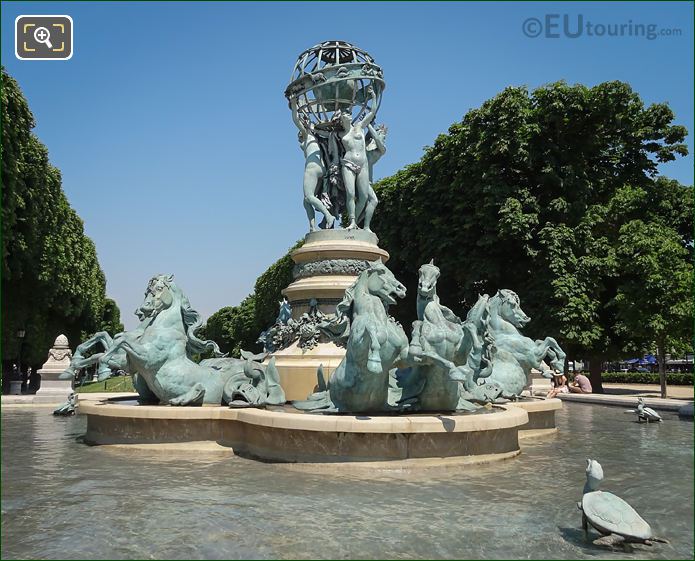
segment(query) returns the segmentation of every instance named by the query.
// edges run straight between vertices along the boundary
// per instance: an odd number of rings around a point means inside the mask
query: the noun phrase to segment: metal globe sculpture
[[[346,42],[333,40],[323,42],[305,51],[299,55],[291,76],[291,81],[284,92],[288,100],[296,99],[298,114],[310,124],[320,129],[333,129],[334,117],[338,111],[351,113],[354,122],[359,120],[371,110],[371,104],[375,103],[378,110],[385,84],[382,70],[367,52]],[[368,90],[370,85],[376,95],[375,99],[369,94]]]

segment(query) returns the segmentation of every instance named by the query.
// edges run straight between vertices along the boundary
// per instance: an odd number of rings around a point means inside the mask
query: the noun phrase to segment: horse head
[[[433,264],[433,258],[430,263],[422,265],[419,270],[418,295],[426,299],[430,299],[435,295],[437,281],[440,275],[440,269]]]
[[[380,258],[377,261],[371,262],[365,272],[367,275],[367,289],[370,295],[379,297],[386,306],[397,303],[395,297],[401,298],[405,297],[406,289],[404,285],[398,281],[390,270],[385,266]]]
[[[518,329],[523,328],[531,320],[521,308],[518,295],[514,292],[508,289],[500,289],[497,293],[494,298],[490,300],[490,311],[496,309],[498,317],[506,321]]]
[[[171,307],[177,299],[176,294],[177,291],[173,282],[173,275],[157,275],[149,281],[145,294],[145,298],[143,302],[136,312],[136,314],[141,320],[147,317],[156,316],[163,311]]]
[[[152,317],[153,319],[148,329],[154,329],[156,320],[159,315],[172,307],[179,312],[177,316],[181,320],[176,322],[185,333],[187,341],[186,346],[189,355],[211,351],[214,356],[225,356],[214,341],[199,339],[196,335],[196,331],[203,327],[204,323],[199,313],[192,308],[188,299],[173,281],[173,275],[157,275],[149,281],[145,294],[145,299],[139,309],[143,317]]]
[[[152,299],[147,299],[147,292],[145,295],[145,299],[142,305],[135,310],[135,314],[141,324],[151,317],[155,312],[155,308],[152,304]]]

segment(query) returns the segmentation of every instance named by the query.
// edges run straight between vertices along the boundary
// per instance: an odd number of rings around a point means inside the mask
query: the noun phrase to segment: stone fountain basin
[[[545,436],[557,433],[556,420],[555,416],[557,411],[562,409],[562,402],[559,398],[547,399],[532,399],[527,398],[516,402],[510,402],[508,406],[524,409],[528,415],[528,422],[520,431],[519,437],[523,439]]]
[[[149,406],[107,400],[79,403],[78,413],[87,417],[87,431],[84,439],[87,444],[139,448],[149,445],[171,444],[195,450],[197,446],[215,444],[243,457],[272,462],[324,464],[361,464],[365,467],[378,463],[389,467],[451,465],[478,463],[510,458],[520,453],[519,432],[528,422],[530,416],[523,407],[506,405],[475,413],[391,415],[325,415],[300,412],[290,406],[261,409],[231,409],[219,406],[189,407]]]

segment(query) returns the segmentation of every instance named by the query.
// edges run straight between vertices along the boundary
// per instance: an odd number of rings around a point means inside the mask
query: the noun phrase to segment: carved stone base
[[[294,280],[282,293],[291,304],[293,319],[297,320],[308,310],[311,299],[316,299],[320,311],[328,315],[333,315],[337,304],[342,300],[345,290],[353,283],[368,261],[374,261],[381,258],[384,263],[389,259],[389,253],[378,247],[378,239],[375,234],[361,230],[323,230],[307,234],[304,245],[293,252],[292,257],[295,263]],[[340,363],[346,350],[331,343],[321,343],[312,349],[303,352],[296,343],[289,347],[273,353],[282,385],[288,400],[304,400],[313,392],[317,382],[317,368],[322,365],[326,379]]]
[[[273,353],[276,360],[275,364],[280,376],[280,382],[285,392],[287,401],[300,400],[305,400],[315,389],[317,382],[317,368],[322,365],[325,378],[327,381],[329,376],[341,362],[345,354],[345,349],[337,346],[332,343],[320,343],[315,347],[305,352],[295,343],[289,347]]]
[[[54,403],[58,404],[66,402],[68,397],[73,391],[71,380],[61,380],[57,378],[63,371],[57,372],[55,370],[41,369],[37,371],[41,378],[41,385],[35,396],[34,403]]]
[[[292,306],[292,317],[297,319],[304,313],[309,311],[309,301],[314,297],[318,302],[320,311],[326,314],[333,314],[337,303],[342,299],[346,288],[350,286],[365,266],[364,261],[373,261],[379,258],[385,263],[389,257],[389,253],[377,246],[378,240],[377,235],[361,230],[323,230],[307,234],[304,245],[293,252],[292,257],[295,263],[294,276],[295,280],[283,292]]]

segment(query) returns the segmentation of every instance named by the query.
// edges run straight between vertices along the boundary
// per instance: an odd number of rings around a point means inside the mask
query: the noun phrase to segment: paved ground
[[[133,399],[137,398],[138,393],[132,392],[91,392],[87,393],[79,393],[78,396],[80,401],[96,401],[104,399],[120,397],[132,397]]]
[[[660,397],[660,386],[653,384],[630,384],[610,383],[603,385],[605,393],[613,395],[617,394],[624,395],[639,395],[645,397]],[[692,400],[694,395],[694,390],[693,386],[671,385],[667,386],[668,398]]]
[[[605,394],[561,394],[557,396],[564,400],[582,403],[597,403],[609,405],[623,406],[627,408],[636,406],[637,397],[643,397],[647,406],[659,410],[677,411],[690,404],[690,415],[692,415],[693,397],[694,390],[692,386],[668,386],[668,399],[660,399],[660,386],[650,384],[603,384]]]
[[[628,407],[636,406],[636,397],[643,397],[647,406],[660,410],[677,411],[689,403],[692,408],[694,391],[693,386],[668,386],[669,399],[660,399],[660,389],[658,385],[644,384],[604,384],[604,394],[559,394],[560,399],[582,403],[596,403]],[[2,406],[34,406],[55,407],[60,403],[36,403],[33,395],[2,395]],[[79,393],[79,401],[95,401],[103,399],[119,397],[131,397],[135,398],[138,394],[126,392],[98,392],[93,393]]]
[[[17,406],[28,406],[55,407],[65,402],[41,402],[37,400],[35,395],[1,395],[1,404],[3,407],[8,406],[12,407]],[[135,398],[138,394],[130,392],[95,392],[91,393],[79,393],[79,401],[97,401],[103,399],[119,397],[131,397]]]

